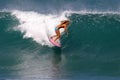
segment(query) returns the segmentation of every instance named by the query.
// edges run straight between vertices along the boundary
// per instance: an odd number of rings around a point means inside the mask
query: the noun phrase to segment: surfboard
[[[57,47],[61,47],[59,43],[54,41],[52,38],[49,38],[49,40],[53,45]]]

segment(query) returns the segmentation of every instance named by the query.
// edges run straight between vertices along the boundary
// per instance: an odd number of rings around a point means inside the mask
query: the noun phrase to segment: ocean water
[[[0,2],[0,61],[0,80],[120,80],[120,25],[119,0],[90,0],[45,0],[36,1],[34,0],[6,0],[2,1],[2,0]],[[67,29],[68,29],[69,34],[67,38],[65,34],[61,29],[61,36],[58,42],[61,44],[61,48],[54,47],[48,40],[48,36],[55,34],[54,30],[55,26],[59,24],[61,20],[66,20],[66,19],[71,21]]]

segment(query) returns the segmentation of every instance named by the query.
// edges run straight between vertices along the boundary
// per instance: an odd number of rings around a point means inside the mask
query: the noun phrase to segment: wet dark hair
[[[65,23],[69,24],[70,21],[69,20],[65,20],[63,23],[63,24],[67,24]]]

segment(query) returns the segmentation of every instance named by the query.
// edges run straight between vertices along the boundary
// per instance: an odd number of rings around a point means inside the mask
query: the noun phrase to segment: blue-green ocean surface
[[[9,1],[5,0],[0,2],[1,6],[0,17],[0,79],[3,80],[61,80],[120,80],[120,17],[119,10],[118,6],[120,1],[118,0],[113,0],[115,1],[110,0],[102,1],[104,0],[99,1],[93,0],[68,0],[64,1],[64,0],[59,1],[55,0],[51,0],[52,3],[46,0],[36,1],[31,0],[23,2],[20,0],[13,0]],[[59,24],[61,20],[65,19],[70,20],[70,24],[67,29],[69,33],[68,37],[61,31],[60,43],[62,47],[61,48],[53,47],[48,40],[48,36],[55,34],[54,31],[55,26]],[[30,7],[30,5],[33,6],[34,7]],[[86,8],[85,10],[82,8]],[[44,7],[42,6],[47,5]]]

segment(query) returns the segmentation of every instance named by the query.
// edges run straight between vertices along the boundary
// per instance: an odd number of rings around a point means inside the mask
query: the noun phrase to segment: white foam
[[[92,10],[94,11],[84,9],[84,10],[77,11],[69,10],[64,11],[63,14],[67,14],[68,16],[75,13],[76,14],[86,15],[87,14],[120,14],[120,12],[115,11],[117,12],[114,11],[100,11]]]
[[[36,12],[30,11],[32,12],[22,11],[12,11],[12,14],[16,16],[19,20],[20,22],[20,26],[19,24],[16,28],[15,26],[15,30],[19,30],[23,33],[24,33],[23,39],[24,38],[31,38],[38,43],[42,45],[52,46],[48,39],[48,36],[52,35],[56,35],[55,34],[54,28],[59,24],[61,20],[66,20],[67,18],[65,17],[65,13],[64,13],[60,15],[49,15],[41,14]]]

